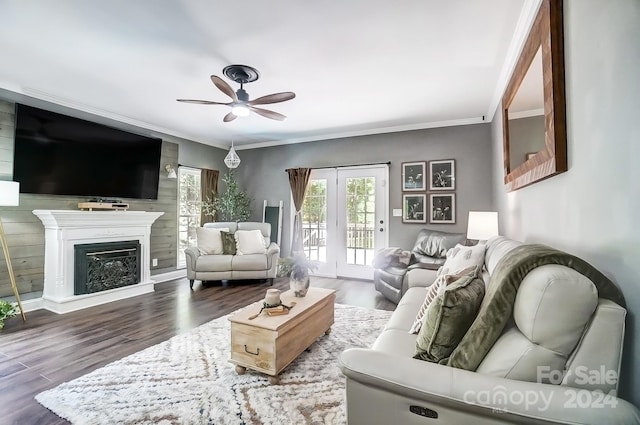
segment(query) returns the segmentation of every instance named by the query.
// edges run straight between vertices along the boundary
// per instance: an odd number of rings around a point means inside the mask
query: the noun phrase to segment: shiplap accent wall
[[[35,209],[77,209],[78,202],[86,201],[89,197],[21,194],[19,207],[0,207],[0,217],[2,218],[10,251],[18,288],[22,298],[26,299],[40,296],[43,288],[44,276],[44,228],[42,222],[31,212]],[[158,258],[158,267],[151,267],[151,275],[174,270],[176,266],[177,234],[177,179],[168,179],[164,168],[165,164],[171,164],[176,168],[178,163],[178,144],[163,141],[160,171],[158,200],[146,200],[122,199],[130,204],[130,210],[164,212],[165,214],[154,223],[151,230],[151,259]],[[0,180],[11,180],[13,175],[14,117],[14,104],[10,102],[0,101]],[[0,298],[13,295],[9,280],[4,257],[0,258]]]

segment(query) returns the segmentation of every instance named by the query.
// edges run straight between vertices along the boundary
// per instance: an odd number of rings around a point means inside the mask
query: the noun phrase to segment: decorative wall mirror
[[[567,171],[564,66],[562,0],[543,0],[539,10],[502,99],[505,183],[507,191],[512,191],[529,185],[557,174]]]

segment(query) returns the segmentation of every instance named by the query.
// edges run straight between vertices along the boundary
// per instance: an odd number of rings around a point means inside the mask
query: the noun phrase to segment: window
[[[196,228],[200,226],[201,206],[201,170],[182,166],[178,170],[178,199],[179,203],[178,208],[178,239],[177,268],[186,268],[186,260],[184,250],[190,246],[196,246]]]

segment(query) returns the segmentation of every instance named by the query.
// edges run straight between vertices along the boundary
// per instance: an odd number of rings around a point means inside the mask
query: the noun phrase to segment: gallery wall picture
[[[455,224],[456,213],[455,202],[455,194],[451,193],[452,194],[430,194],[429,204],[430,218],[430,223],[435,224]]]
[[[455,160],[451,159],[449,160],[438,160],[429,162],[429,190],[432,191],[446,190],[448,191],[455,190]]]
[[[425,160],[420,162],[406,162],[402,163],[402,191],[426,191],[426,164]]]
[[[403,194],[403,223],[426,223],[426,194]]]

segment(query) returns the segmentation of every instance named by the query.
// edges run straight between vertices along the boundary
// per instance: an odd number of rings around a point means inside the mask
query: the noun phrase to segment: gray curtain
[[[303,252],[302,225],[301,211],[305,195],[306,189],[310,176],[311,168],[296,168],[294,169],[287,169],[295,209],[295,213],[293,227],[293,235],[291,249],[291,254]]]
[[[201,198],[202,202],[213,201],[217,192],[219,171],[217,170],[201,169]],[[208,216],[201,213],[201,226],[208,222],[214,221],[214,217]]]

